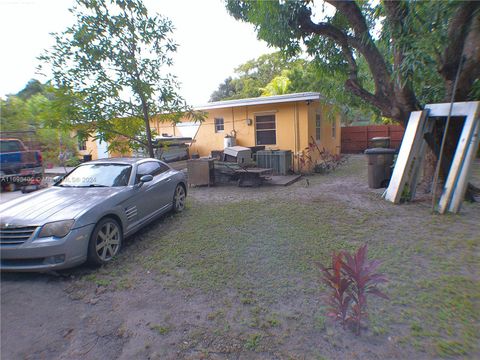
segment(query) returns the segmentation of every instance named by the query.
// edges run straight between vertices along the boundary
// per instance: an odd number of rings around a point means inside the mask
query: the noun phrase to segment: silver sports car
[[[184,210],[187,186],[186,176],[163,162],[150,158],[113,158],[93,161],[80,165],[49,188],[0,205],[0,239],[1,269],[17,271],[42,271],[72,267],[87,261],[94,264],[103,264],[109,262],[120,250],[124,238],[130,235],[162,214],[169,211],[179,212]]]

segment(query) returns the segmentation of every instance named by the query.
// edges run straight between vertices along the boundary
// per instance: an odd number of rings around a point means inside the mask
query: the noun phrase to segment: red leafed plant
[[[331,267],[326,267],[319,265],[323,273],[323,279],[326,285],[330,287],[332,291],[329,297],[329,305],[331,306],[328,311],[327,315],[342,323],[343,326],[346,322],[348,309],[351,300],[351,296],[347,292],[351,284],[351,281],[343,275],[342,269],[343,265],[343,253],[332,253],[332,262]]]
[[[329,297],[329,303],[333,308],[329,310],[328,315],[333,316],[344,325],[347,323],[353,324],[357,336],[360,334],[361,324],[363,320],[368,318],[367,307],[367,295],[372,294],[383,298],[388,299],[387,295],[380,291],[376,285],[387,282],[387,278],[382,274],[375,272],[381,263],[379,260],[367,260],[367,245],[365,244],[358,249],[356,253],[352,255],[345,251],[332,254],[332,266],[328,268],[320,266],[323,273],[323,279],[326,285],[330,287],[332,291]]]

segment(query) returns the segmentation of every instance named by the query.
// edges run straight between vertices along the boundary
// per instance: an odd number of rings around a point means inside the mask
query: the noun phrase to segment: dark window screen
[[[256,119],[256,145],[276,145],[276,130],[275,115],[262,115],[260,116],[256,116],[255,121]]]

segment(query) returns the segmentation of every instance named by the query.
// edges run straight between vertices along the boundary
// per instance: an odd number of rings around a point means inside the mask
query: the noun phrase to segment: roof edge
[[[249,106],[266,104],[283,103],[299,101],[306,101],[319,100],[324,98],[320,93],[316,92],[305,92],[303,93],[297,93],[280,95],[250,98],[220,101],[194,106],[194,110],[207,110],[225,108],[234,107]]]

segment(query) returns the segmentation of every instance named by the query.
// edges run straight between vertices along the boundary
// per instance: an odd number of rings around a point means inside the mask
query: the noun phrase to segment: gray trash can
[[[396,153],[396,149],[382,148],[374,148],[365,150],[365,153],[367,157],[368,165],[368,184],[370,188],[379,188],[387,186],[392,174],[392,168],[394,157]]]

